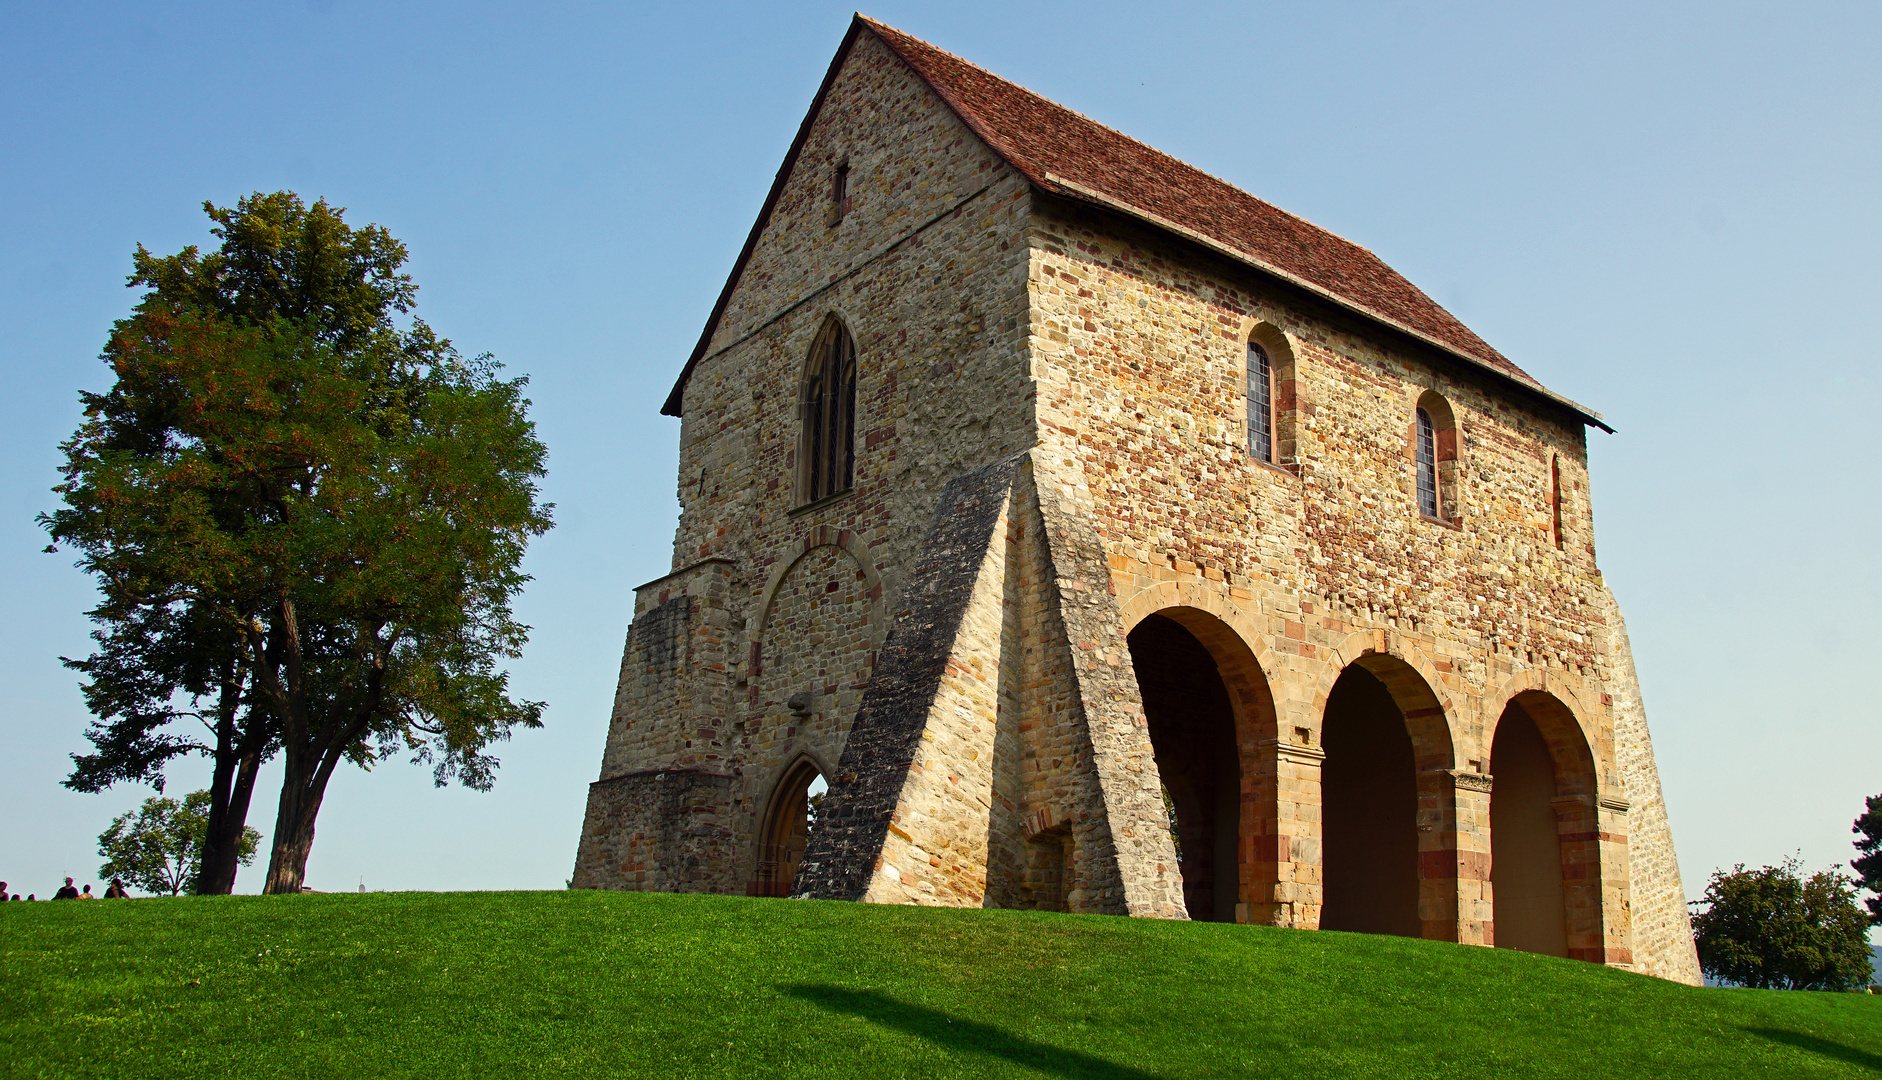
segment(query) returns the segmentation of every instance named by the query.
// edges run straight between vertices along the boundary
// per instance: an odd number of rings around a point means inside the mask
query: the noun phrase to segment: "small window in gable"
[[[808,360],[800,398],[801,432],[798,459],[798,487],[802,502],[813,502],[847,490],[854,485],[854,436],[857,378],[857,364],[853,340],[840,321],[831,317],[819,335]]]
[[[849,191],[850,171],[849,163],[846,158],[835,166],[831,191],[831,203],[828,211],[827,222],[833,227],[850,211],[850,195]]]

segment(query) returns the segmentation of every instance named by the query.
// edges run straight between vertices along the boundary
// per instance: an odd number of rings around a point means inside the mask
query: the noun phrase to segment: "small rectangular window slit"
[[[850,166],[847,160],[837,163],[834,172],[831,193],[831,203],[828,215],[828,224],[834,226],[848,213],[850,206],[848,185]]]

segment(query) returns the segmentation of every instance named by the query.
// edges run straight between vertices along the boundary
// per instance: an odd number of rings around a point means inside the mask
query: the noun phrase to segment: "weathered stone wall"
[[[1124,614],[1115,642],[1143,615],[1174,606],[1214,611],[1255,651],[1275,701],[1277,744],[1298,743],[1271,793],[1275,878],[1247,900],[1275,921],[1317,925],[1317,827],[1311,811],[1324,694],[1341,669],[1365,655],[1397,656],[1409,678],[1429,687],[1441,718],[1420,756],[1422,860],[1455,876],[1445,895],[1421,899],[1428,929],[1454,921],[1457,940],[1493,940],[1488,820],[1490,739],[1512,680],[1542,680],[1569,703],[1600,771],[1599,805],[1562,827],[1599,839],[1607,889],[1606,931],[1591,957],[1631,966],[1634,934],[1645,931],[1645,955],[1691,956],[1690,939],[1675,916],[1632,927],[1626,881],[1644,862],[1665,890],[1670,840],[1655,798],[1640,798],[1630,818],[1630,794],[1657,788],[1643,723],[1622,729],[1629,752],[1617,758],[1616,696],[1633,678],[1610,644],[1615,617],[1594,559],[1582,426],[1556,406],[1519,395],[1413,341],[1366,327],[1312,297],[1205,252],[1184,249],[1120,218],[1041,198],[1033,228],[1032,349],[1039,404],[1041,488],[1056,487],[1102,541]],[[1246,345],[1252,333],[1282,352],[1284,445],[1293,451],[1276,466],[1254,461],[1246,449]],[[1412,414],[1434,391],[1456,420],[1448,521],[1422,517],[1415,502]],[[1643,854],[1628,858],[1629,831],[1642,831]],[[1135,687],[1120,679],[1113,697],[1132,702]],[[1687,975],[1679,964],[1655,963],[1676,978]]]
[[[1595,564],[1582,424],[1565,411],[1283,283],[1115,216],[1036,195],[870,34],[863,33],[834,80],[684,396],[674,576],[642,590],[601,782],[591,795],[577,884],[737,890],[752,871],[753,835],[782,772],[804,758],[834,775],[794,889],[801,895],[1184,917],[1183,893],[1127,634],[1151,613],[1171,616],[1210,651],[1234,703],[1242,776],[1237,920],[1317,927],[1322,906],[1322,728],[1329,692],[1346,667],[1365,666],[1403,713],[1417,758],[1419,923],[1430,937],[1494,943],[1489,824],[1493,730],[1507,703],[1525,693],[1560,762],[1585,752],[1587,773],[1554,800],[1572,885],[1571,954],[1690,979],[1692,949],[1624,631]],[[855,488],[807,507],[796,486],[800,385],[812,342],[832,317],[854,336],[859,364]],[[1280,372],[1281,462],[1257,463],[1246,450],[1246,342],[1262,340]],[[1412,412],[1422,400],[1442,416],[1443,521],[1418,514]],[[848,164],[850,202],[836,213],[831,177]],[[700,769],[677,799],[661,778]]]
[[[808,758],[825,774],[840,756],[870,674],[873,648],[881,634],[867,552],[853,552],[840,543],[840,534],[813,537],[796,560],[776,564],[784,573],[757,601],[758,616],[745,663],[742,724],[737,725],[739,768],[746,780],[739,792],[738,812],[753,825],[740,849],[742,857],[755,864],[759,854],[751,847],[758,823],[778,782],[799,758]]]
[[[826,810],[812,834],[793,894],[832,898],[977,905],[985,895],[987,808],[991,795],[999,648],[1000,585],[1004,575],[1004,547],[991,542],[1001,531],[1015,462],[1005,459],[947,484],[919,549],[898,611],[825,799]]]
[[[696,764],[727,773],[733,857],[714,890],[743,890],[755,854],[752,834],[782,771],[803,756],[825,771],[838,759],[912,553],[946,481],[1030,442],[1024,358],[1024,187],[899,60],[866,36],[836,77],[715,334],[685,390],[678,491],[682,508],[673,565],[719,559],[723,580],[709,637],[692,642],[707,683],[680,689],[648,678],[640,644],[678,616],[662,608],[665,579],[637,605],[603,777],[650,765]],[[807,507],[795,484],[800,422],[797,394],[813,339],[832,316],[842,320],[856,343],[859,362],[855,482],[851,491]],[[840,220],[830,221],[832,169],[848,163],[850,199]],[[714,703],[698,718],[679,697]]]
[[[601,780],[591,785],[572,884],[573,888],[608,888],[647,891],[725,892],[727,882],[741,874],[737,833],[728,813],[731,777],[692,769],[638,771]]]
[[[599,782],[592,786],[573,879],[578,887],[675,889],[684,885],[718,893],[736,888],[738,835],[730,825],[732,761],[727,745],[730,676],[725,647],[736,634],[729,606],[734,566],[713,558],[642,586],[637,592],[635,618],[627,637]],[[677,842],[687,853],[662,849]]]
[[[1636,962],[1644,973],[1697,985],[1702,977],[1692,943],[1690,919],[1645,716],[1644,705],[1624,620],[1610,595],[1611,652],[1616,675],[1610,682],[1617,743],[1616,753],[1630,804],[1630,878]]]

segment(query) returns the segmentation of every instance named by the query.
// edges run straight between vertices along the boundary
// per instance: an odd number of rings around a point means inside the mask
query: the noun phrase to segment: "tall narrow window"
[[[854,438],[857,368],[853,340],[841,324],[832,318],[819,337],[806,374],[802,402],[803,431],[800,460],[800,489],[806,502],[813,502],[848,489],[854,484]]]
[[[1564,548],[1563,525],[1563,504],[1561,475],[1558,457],[1552,453],[1550,462],[1551,470],[1551,485],[1552,535],[1555,546],[1559,549]]]
[[[1437,517],[1439,513],[1436,434],[1431,416],[1422,406],[1416,409],[1416,444],[1417,494],[1420,512],[1428,517]]]
[[[1269,356],[1261,345],[1251,341],[1248,346],[1247,379],[1247,401],[1249,448],[1256,460],[1274,463],[1274,441],[1273,374]]]
[[[828,217],[829,225],[836,225],[848,211],[849,205],[848,185],[850,166],[847,160],[835,165],[832,188],[832,201]]]

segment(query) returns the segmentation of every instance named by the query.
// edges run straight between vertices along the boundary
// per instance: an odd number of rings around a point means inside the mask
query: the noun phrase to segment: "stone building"
[[[673,573],[639,588],[599,781],[591,787],[574,885],[1123,914],[1371,931],[1555,953],[1696,983],[1697,964],[1626,630],[1595,560],[1585,435],[1601,416],[1542,386],[1366,250],[927,44],[859,16],[841,44],[700,339],[662,411],[682,420]]]

